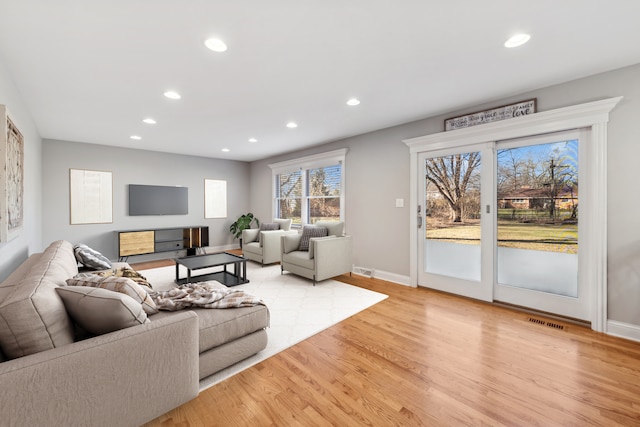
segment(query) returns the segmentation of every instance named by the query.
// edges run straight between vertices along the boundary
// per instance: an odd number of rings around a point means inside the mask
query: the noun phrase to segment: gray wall
[[[31,254],[42,250],[41,179],[41,148],[42,142],[28,109],[20,95],[4,65],[3,58],[0,57],[0,104],[6,105],[14,122],[23,135],[25,144],[24,163],[24,217],[23,228],[18,237],[9,242],[0,243],[0,281],[4,279],[23,261]]]
[[[252,163],[233,162],[56,141],[42,142],[28,111],[0,59],[0,102],[8,106],[25,138],[25,227],[20,236],[8,243],[0,244],[0,279],[6,277],[28,254],[39,251],[52,240],[63,238],[74,242],[83,241],[102,251],[110,258],[117,256],[114,230],[171,226],[208,225],[212,231],[211,246],[221,246],[234,244],[226,230],[235,216],[250,210],[263,220],[271,216],[271,172],[267,164],[339,148],[349,148],[346,163],[346,217],[348,233],[354,236],[355,264],[403,276],[409,276],[409,208],[395,208],[395,198],[403,198],[408,207],[409,193],[409,151],[400,140],[442,131],[444,118],[531,97],[538,98],[538,110],[543,111],[620,95],[625,97],[612,113],[609,125],[608,182],[609,319],[640,326],[640,245],[640,200],[633,185],[640,180],[640,169],[636,164],[640,154],[640,65],[633,66],[503,99],[399,126]],[[111,170],[114,174],[114,224],[69,226],[68,168]],[[190,215],[181,217],[138,218],[126,216],[126,185],[130,183],[184,185],[190,188]],[[204,178],[228,180],[229,203],[227,220],[204,220],[201,194]]]
[[[443,120],[452,116],[534,97],[538,99],[538,112],[621,95],[625,98],[611,113],[608,136],[608,279],[609,319],[640,326],[640,312],[637,308],[640,301],[640,214],[640,198],[635,183],[640,182],[640,169],[637,165],[640,153],[640,64],[503,99],[497,99],[492,102],[383,130],[251,163],[251,209],[260,217],[269,217],[271,213],[271,171],[267,164],[344,147],[349,149],[346,160],[346,228],[354,239],[354,264],[381,270],[402,276],[409,276],[409,236],[412,231],[408,225],[410,214],[407,208],[395,208],[395,198],[404,198],[407,207],[409,198],[409,151],[401,140],[443,131]]]
[[[47,242],[62,239],[75,243],[84,243],[101,252],[110,259],[117,259],[117,239],[115,231],[168,227],[209,226],[210,247],[226,248],[236,244],[228,230],[231,223],[242,213],[247,211],[249,204],[249,163],[171,154],[64,141],[43,140],[43,197],[44,225],[43,240]],[[113,223],[107,224],[70,225],[69,182],[69,168],[93,170],[111,171],[113,175]],[[177,185],[189,187],[189,215],[143,216],[128,216],[128,184]],[[228,196],[227,219],[204,219],[204,178],[226,180]],[[134,257],[132,262],[171,257],[184,251]]]

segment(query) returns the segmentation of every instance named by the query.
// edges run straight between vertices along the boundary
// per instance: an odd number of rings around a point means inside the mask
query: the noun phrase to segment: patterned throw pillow
[[[76,244],[73,249],[74,249],[74,253],[77,260],[86,267],[98,270],[99,269],[108,269],[112,267],[112,265],[109,259],[105,257],[99,252],[91,248],[84,244]]]
[[[102,277],[96,274],[82,274],[82,273],[66,280],[67,286],[86,286],[105,289],[125,294],[131,297],[143,307],[144,311],[148,314],[153,314],[158,312],[155,304],[144,288],[129,278],[112,276],[106,277]]]
[[[134,281],[140,285],[148,287],[149,289],[153,289],[152,286],[145,277],[138,272],[130,268],[124,267],[115,268],[98,272],[90,273],[98,275],[102,277],[108,277],[112,276],[119,277],[125,277],[129,278]]]
[[[280,224],[276,223],[261,223],[260,227],[260,231],[264,231],[279,230],[280,228]],[[258,236],[258,242],[262,243],[261,242],[261,239],[262,235],[259,231]]]
[[[326,227],[310,226],[304,226],[303,229],[302,235],[300,240],[299,251],[309,251],[309,246],[310,238],[325,237],[328,235],[328,230]]]
[[[62,286],[55,289],[60,296],[70,317],[84,330],[93,334],[98,335],[150,322],[145,312],[137,302],[127,295],[103,289],[71,286]]]

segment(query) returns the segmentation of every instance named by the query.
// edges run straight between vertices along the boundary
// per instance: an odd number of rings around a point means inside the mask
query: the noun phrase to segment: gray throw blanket
[[[148,294],[153,300],[159,310],[175,311],[190,308],[231,308],[255,306],[259,304],[265,305],[261,299],[255,296],[251,295],[240,289],[231,289],[215,281],[206,281],[208,282],[190,283],[179,286],[166,291],[153,291]]]

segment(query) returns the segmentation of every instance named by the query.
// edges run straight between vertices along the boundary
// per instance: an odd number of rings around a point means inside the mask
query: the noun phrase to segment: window
[[[275,217],[279,218],[292,219],[294,224],[301,224],[302,212],[302,177],[303,175],[301,171],[287,172],[275,175],[276,187],[276,213]]]
[[[269,165],[272,169],[274,188],[274,217],[281,218],[291,218],[294,226],[301,226],[307,224],[313,224],[319,221],[344,221],[344,178],[345,172],[344,161],[347,149],[331,152]]]

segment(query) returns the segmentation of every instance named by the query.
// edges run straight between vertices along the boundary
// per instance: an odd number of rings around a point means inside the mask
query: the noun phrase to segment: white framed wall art
[[[70,222],[72,225],[81,224],[89,224],[112,223],[113,211],[113,194],[112,173],[107,171],[102,171],[75,169],[70,169]]]
[[[205,218],[227,218],[227,182],[224,180],[205,179]]]
[[[0,104],[0,226],[0,242],[7,242],[18,236],[23,226],[24,174],[24,137],[18,129],[8,113],[6,106]]]

